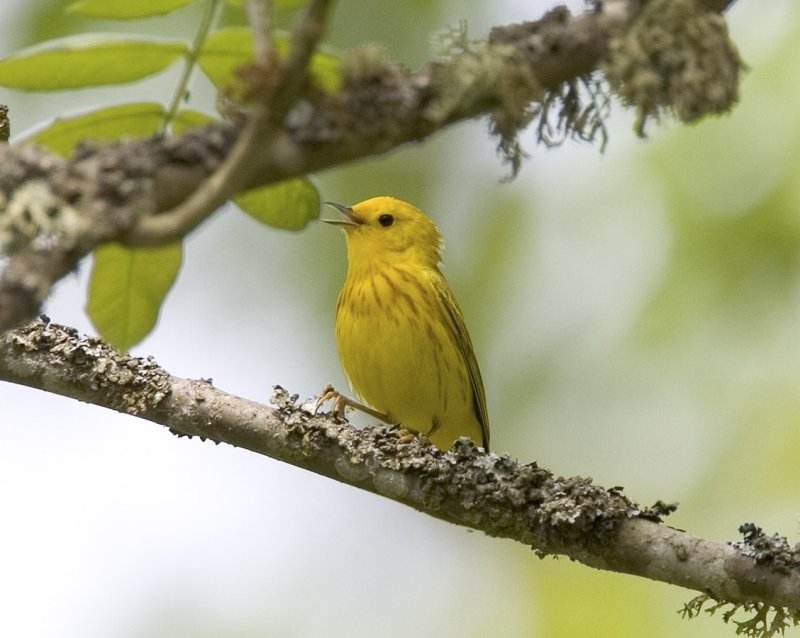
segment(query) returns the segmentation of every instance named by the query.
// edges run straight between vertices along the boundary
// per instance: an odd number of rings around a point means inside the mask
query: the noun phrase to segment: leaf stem
[[[170,124],[176,116],[181,104],[184,100],[187,93],[189,81],[199,58],[200,53],[210,30],[217,20],[222,6],[222,0],[208,0],[205,11],[191,45],[185,57],[184,68],[166,112],[159,133],[165,134]]]

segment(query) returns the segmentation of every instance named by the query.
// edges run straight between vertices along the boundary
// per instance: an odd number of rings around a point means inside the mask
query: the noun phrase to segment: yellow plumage
[[[336,337],[341,363],[352,387],[362,400],[387,416],[390,421],[424,434],[441,449],[448,449],[459,436],[468,436],[488,450],[489,426],[483,385],[471,342],[459,308],[439,267],[441,259],[441,237],[435,225],[420,211],[408,203],[389,197],[376,197],[350,207],[332,204],[346,216],[344,220],[331,222],[341,226],[346,234],[348,253],[348,275],[337,302]]]

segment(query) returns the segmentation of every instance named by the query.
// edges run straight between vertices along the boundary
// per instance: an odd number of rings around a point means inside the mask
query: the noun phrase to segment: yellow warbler
[[[433,222],[414,206],[392,197],[374,197],[350,207],[329,203],[343,214],[343,220],[325,220],[345,230],[348,253],[348,274],[337,301],[336,336],[340,360],[352,387],[362,400],[377,409],[385,419],[424,434],[440,449],[448,449],[458,437],[467,436],[488,450],[489,425],[483,384],[471,341],[457,303],[440,269],[442,238]]]

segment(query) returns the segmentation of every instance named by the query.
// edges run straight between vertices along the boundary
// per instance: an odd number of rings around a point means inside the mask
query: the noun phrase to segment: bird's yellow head
[[[342,227],[346,234],[350,266],[368,266],[376,262],[401,260],[406,263],[414,263],[436,268],[441,260],[442,239],[437,227],[420,211],[409,203],[388,196],[380,196],[363,201],[350,207],[328,202],[345,216],[342,220],[324,220]]]

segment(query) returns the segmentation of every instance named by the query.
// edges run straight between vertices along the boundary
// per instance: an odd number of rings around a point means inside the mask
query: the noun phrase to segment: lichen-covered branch
[[[800,552],[787,546],[784,538],[764,536],[757,528],[747,527],[745,541],[732,545],[701,539],[662,524],[659,519],[675,508],[660,504],[644,509],[626,497],[621,488],[605,489],[584,478],[559,478],[534,463],[524,465],[505,455],[486,454],[464,438],[446,453],[416,438],[400,437],[392,426],[379,426],[358,430],[326,414],[315,415],[278,387],[270,407],[224,393],[207,381],[195,381],[172,377],[151,359],[128,358],[95,339],[80,336],[73,330],[41,321],[0,336],[0,379],[45,390],[162,424],[179,436],[194,436],[247,449],[391,499],[443,520],[529,545],[539,554],[562,554],[596,568],[632,574],[693,589],[727,604],[760,604],[759,609],[776,608],[784,615],[800,608]]]
[[[9,256],[7,266],[0,275],[0,332],[33,319],[53,284],[99,244],[119,240],[134,245],[163,245],[192,230],[229,192],[272,183],[390,150],[408,142],[422,140],[458,121],[488,115],[499,147],[516,171],[523,156],[516,135],[537,118],[542,139],[551,142],[554,132],[592,138],[601,131],[609,85],[640,110],[640,121],[669,112],[691,119],[729,109],[736,99],[741,63],[719,15],[710,16],[708,7],[729,4],[718,0],[606,0],[578,17],[561,8],[549,12],[538,21],[495,28],[485,42],[466,41],[414,73],[398,67],[370,46],[354,52],[342,62],[342,89],[329,95],[302,81],[301,71],[324,27],[327,0],[310,2],[307,19],[299,25],[288,64],[289,77],[258,75],[258,61],[243,76],[253,83],[250,96],[277,99],[268,108],[281,116],[268,127],[249,123],[246,161],[234,163],[237,171],[224,170],[247,121],[223,122],[190,132],[178,139],[160,138],[101,146],[84,145],[66,162],[37,149],[0,146],[0,251]],[[663,7],[678,5],[670,20],[658,20]],[[188,197],[211,192],[206,202],[188,204]],[[44,210],[43,224],[31,223],[34,210]],[[278,78],[277,90],[258,90]],[[665,41],[678,51],[662,56]],[[589,86],[589,103],[585,105],[581,85]],[[253,108],[252,118],[263,117],[264,108]],[[603,69],[607,83],[593,79]],[[664,63],[679,58],[679,65]]]

